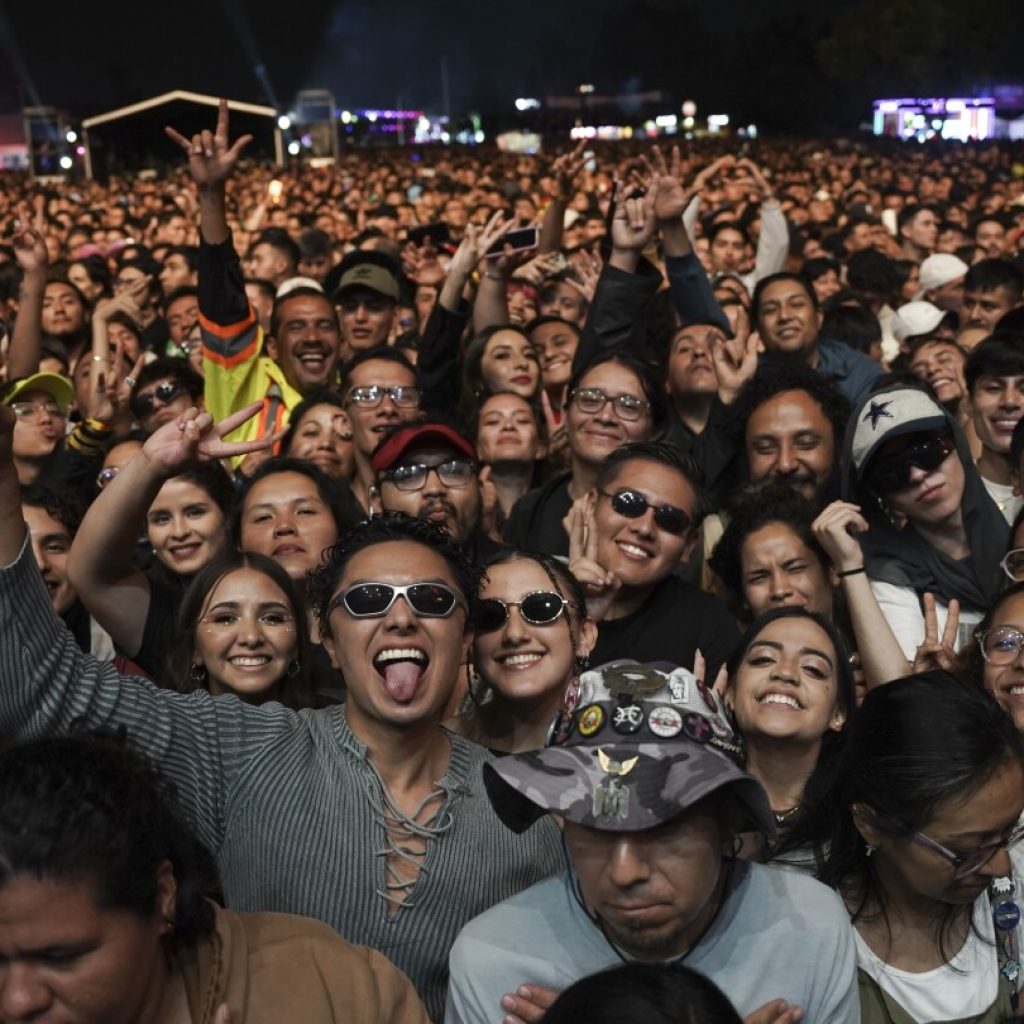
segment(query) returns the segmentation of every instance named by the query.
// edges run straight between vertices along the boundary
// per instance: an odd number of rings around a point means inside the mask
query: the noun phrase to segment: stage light
[[[65,155],[60,158],[60,167],[64,170],[70,170],[73,165],[73,161],[71,157],[67,155]]]
[[[78,137],[77,133],[73,130],[69,129],[66,133],[65,137],[67,142],[71,145],[77,141]]]
[[[277,122],[279,128],[283,131],[288,130],[291,126],[291,120],[287,115],[283,114],[278,117]]]
[[[300,144],[297,140],[292,140],[288,145],[288,153],[293,156],[299,155],[301,148]]]

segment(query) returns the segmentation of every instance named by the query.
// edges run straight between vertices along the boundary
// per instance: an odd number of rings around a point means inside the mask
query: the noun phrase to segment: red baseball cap
[[[410,424],[398,430],[375,450],[371,458],[371,466],[376,474],[393,468],[407,451],[416,446],[422,447],[430,443],[439,443],[454,450],[465,457],[474,460],[478,459],[475,446],[451,427],[441,423],[423,422]]]

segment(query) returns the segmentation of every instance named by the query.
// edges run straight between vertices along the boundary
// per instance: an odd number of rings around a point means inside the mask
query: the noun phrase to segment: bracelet
[[[503,275],[497,274],[490,271],[485,271],[482,276],[495,281],[504,282],[505,278]]]
[[[112,424],[93,418],[88,418],[83,421],[82,427],[99,434],[106,434],[112,430]]]
[[[866,567],[863,565],[854,569],[838,572],[837,575],[841,578],[845,578],[864,573],[866,573]]]

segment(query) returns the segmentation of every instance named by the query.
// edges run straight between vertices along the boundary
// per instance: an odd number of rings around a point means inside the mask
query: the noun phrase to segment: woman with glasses
[[[585,666],[596,637],[596,624],[586,613],[585,597],[578,581],[563,564],[547,556],[515,552],[489,562],[475,603],[473,619],[475,637],[471,657],[472,669],[460,714],[447,724],[456,732],[496,752],[514,753],[542,748],[575,678]]]
[[[1024,867],[1018,822],[1024,806],[1024,740],[995,701],[981,689],[944,672],[932,671],[899,680],[869,693],[848,731],[836,799],[821,809],[830,847],[820,878],[838,890],[850,913],[856,934],[862,1022],[943,1021],[988,1024],[1016,1017],[1019,1007],[1021,928],[1019,878]]]
[[[967,670],[972,678],[980,683],[1012,719],[1018,730],[1024,733],[1024,660],[1021,656],[1024,645],[1024,580],[1011,585],[989,610],[974,633],[974,641],[965,660]],[[942,653],[949,664],[953,661],[946,642]]]
[[[944,627],[950,601],[958,601],[960,612],[958,650],[1006,584],[1001,564],[1008,533],[1006,521],[985,489],[960,428],[947,411],[923,390],[899,384],[876,391],[857,406],[848,426],[843,464],[843,497],[858,509],[858,521],[850,521],[849,532],[857,536],[864,555],[861,564],[844,564],[839,574],[846,580],[865,574],[907,660],[912,661],[925,636],[924,594],[934,594],[940,632]]]
[[[518,548],[539,550],[551,555],[565,556],[569,555],[569,538],[564,523],[573,504],[594,488],[605,457],[626,443],[651,440],[661,435],[667,420],[667,407],[664,391],[647,365],[628,356],[610,352],[597,358],[574,376],[569,385],[569,400],[565,418],[571,469],[525,494],[512,509],[504,535],[506,542]]]

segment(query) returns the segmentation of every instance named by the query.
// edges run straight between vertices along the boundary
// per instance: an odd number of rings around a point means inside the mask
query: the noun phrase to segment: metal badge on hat
[[[607,776],[594,790],[592,804],[592,816],[599,820],[626,820],[629,812],[630,791],[619,780],[633,770],[639,759],[639,755],[621,762],[609,757],[601,747],[596,751],[600,766]]]
[[[609,691],[623,702],[632,699],[651,697],[660,692],[666,684],[665,676],[653,668],[640,664],[630,664],[616,665],[605,666],[603,673],[603,680]]]

